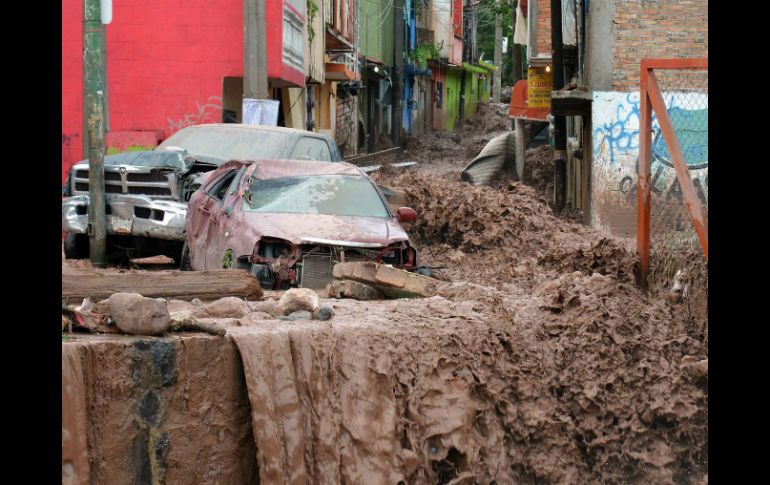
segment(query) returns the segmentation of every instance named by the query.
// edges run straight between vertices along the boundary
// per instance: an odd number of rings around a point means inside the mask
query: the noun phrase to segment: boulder
[[[317,293],[311,289],[303,288],[294,288],[285,292],[279,300],[278,305],[281,315],[288,315],[297,311],[307,311],[313,313],[319,308],[319,298]]]
[[[251,311],[247,302],[237,297],[225,297],[214,301],[208,304],[204,307],[205,313],[212,317],[227,318],[240,318],[247,314]]]
[[[125,333],[136,335],[163,335],[168,329],[172,321],[165,300],[148,298],[136,293],[115,293],[108,298],[111,316],[118,328]]]

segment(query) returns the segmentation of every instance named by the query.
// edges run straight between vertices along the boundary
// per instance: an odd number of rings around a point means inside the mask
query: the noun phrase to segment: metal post
[[[83,54],[86,84],[86,111],[88,144],[89,176],[88,234],[90,239],[90,260],[95,267],[105,267],[107,263],[106,252],[106,217],[104,187],[104,103],[105,91],[104,80],[103,29],[100,16],[100,0],[83,0]]]
[[[566,200],[566,121],[564,116],[554,116],[554,202],[556,211],[560,212],[564,209]],[[562,33],[562,23],[561,0],[551,0],[551,31],[553,71],[553,90],[558,91],[564,87],[563,44]]]
[[[244,16],[244,62],[243,97],[253,99],[269,99],[268,85],[266,35],[265,0],[243,0]]]
[[[651,187],[651,172],[652,111],[647,88],[648,71],[643,60],[641,65],[640,82],[640,117],[639,150],[637,191],[637,247],[640,258],[640,269],[639,282],[641,287],[646,287],[649,268],[650,231]]]
[[[395,26],[394,39],[394,65],[392,79],[392,105],[391,135],[392,141],[395,146],[401,145],[402,112],[403,82],[404,49],[405,17],[409,13],[404,11],[404,0],[395,0],[394,5],[394,22]]]

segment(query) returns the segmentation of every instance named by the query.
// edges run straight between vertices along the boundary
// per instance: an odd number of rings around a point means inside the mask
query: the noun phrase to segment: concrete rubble
[[[434,295],[439,282],[431,278],[385,265],[371,262],[351,262],[336,264],[333,269],[333,279],[345,282],[351,281],[361,283],[376,291],[388,298],[403,298],[426,297]],[[329,289],[329,294],[356,295],[361,297],[357,299],[374,299],[368,296],[375,294],[359,285],[340,285],[335,281]]]

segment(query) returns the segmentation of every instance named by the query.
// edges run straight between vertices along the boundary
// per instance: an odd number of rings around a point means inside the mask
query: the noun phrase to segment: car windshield
[[[203,128],[195,127],[178,131],[159,145],[158,149],[161,150],[167,147],[177,147],[185,149],[190,154],[214,157],[226,160],[254,160],[279,158],[282,150],[289,141],[289,135],[269,130],[244,129],[235,127],[212,126]]]
[[[246,211],[266,213],[318,214],[342,216],[389,217],[387,210],[379,194],[367,178],[359,176],[329,175],[325,176],[297,176],[255,180],[251,184],[250,197],[245,197],[244,207]]]

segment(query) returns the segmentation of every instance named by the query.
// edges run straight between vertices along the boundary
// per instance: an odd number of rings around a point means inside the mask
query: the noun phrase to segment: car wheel
[[[190,257],[189,248],[187,241],[185,241],[180,258],[180,271],[191,271],[192,269]]]
[[[87,259],[89,256],[89,240],[87,234],[67,233],[65,237],[63,246],[64,250],[64,255],[66,259]]]

